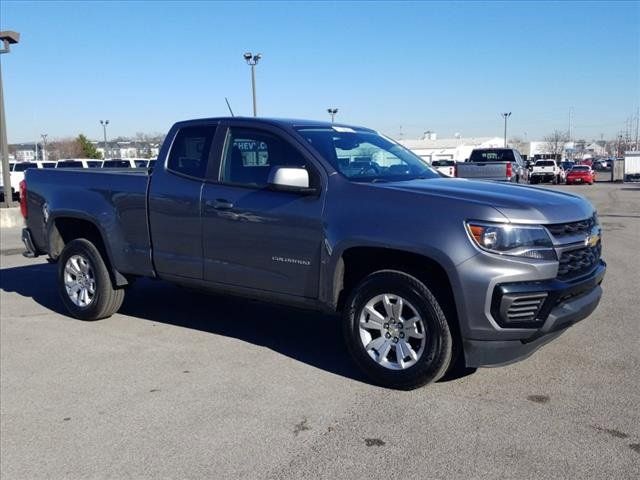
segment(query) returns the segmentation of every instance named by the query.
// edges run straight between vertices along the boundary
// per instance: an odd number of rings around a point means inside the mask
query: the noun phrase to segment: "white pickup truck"
[[[440,173],[448,177],[456,177],[457,173],[456,162],[453,160],[448,160],[432,160],[431,166]]]
[[[530,175],[530,183],[534,184],[551,181],[554,185],[563,182],[563,169],[559,167],[555,160],[538,160],[534,165]]]

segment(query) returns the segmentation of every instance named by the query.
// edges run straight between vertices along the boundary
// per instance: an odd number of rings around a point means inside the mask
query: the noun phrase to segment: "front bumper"
[[[590,315],[598,306],[602,293],[601,283],[606,271],[606,264],[602,260],[590,274],[572,282],[563,282],[555,279],[541,282],[503,284],[495,287],[493,304],[498,304],[502,295],[530,294],[532,292],[547,292],[547,297],[537,315],[537,324],[535,329],[527,328],[505,328],[502,332],[507,331],[518,332],[519,338],[504,339],[497,331],[495,338],[472,339],[464,337],[463,342],[466,366],[472,367],[505,365],[528,357],[543,345],[558,337],[570,326]],[[498,310],[492,309],[494,315],[499,315]]]

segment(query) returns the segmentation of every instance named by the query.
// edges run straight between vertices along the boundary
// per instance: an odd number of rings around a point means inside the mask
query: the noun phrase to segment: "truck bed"
[[[101,232],[104,238],[111,239],[105,246],[109,251],[110,257],[117,270],[124,273],[153,275],[151,256],[151,244],[148,226],[146,196],[150,175],[146,169],[103,170],[99,169],[29,169],[25,175],[28,191],[27,199],[29,220],[35,245],[42,252],[50,253],[45,226],[45,218],[50,212],[55,212],[54,217],[63,216],[89,221],[99,219],[98,224],[92,222]]]

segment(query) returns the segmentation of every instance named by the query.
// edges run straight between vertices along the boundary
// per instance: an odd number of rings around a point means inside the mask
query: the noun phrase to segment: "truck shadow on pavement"
[[[219,295],[183,288],[164,281],[140,279],[129,288],[119,314],[157,323],[162,323],[234,338],[270,349],[288,357],[334,374],[365,383],[370,383],[359,371],[348,354],[342,335],[340,316],[331,315],[236,297]],[[69,316],[56,289],[57,265],[45,263],[34,265],[0,269],[0,289],[6,292],[14,292],[32,299],[42,306],[61,315]],[[458,366],[439,382],[447,382],[472,374],[476,370]]]
[[[339,317],[235,297],[218,295],[185,289],[166,282],[142,279],[136,282],[128,291],[123,305],[118,313],[151,322],[168,324],[234,338],[270,349],[288,357],[326,371],[358,381],[369,383],[359,372],[347,352],[342,337]],[[55,288],[57,265],[49,264],[0,269],[0,289],[6,292],[13,292],[31,298],[44,307],[62,315],[69,316]]]

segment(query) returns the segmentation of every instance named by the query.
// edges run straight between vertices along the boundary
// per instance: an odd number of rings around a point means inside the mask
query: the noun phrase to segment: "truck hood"
[[[471,202],[490,206],[496,209],[514,223],[526,223],[545,224],[564,223],[582,220],[591,217],[595,211],[594,207],[585,199],[579,196],[558,191],[509,183],[488,181],[477,181],[462,179],[440,179],[415,180],[403,182],[377,183],[371,185],[378,188],[391,189],[414,193],[427,196],[436,196],[455,200]]]

